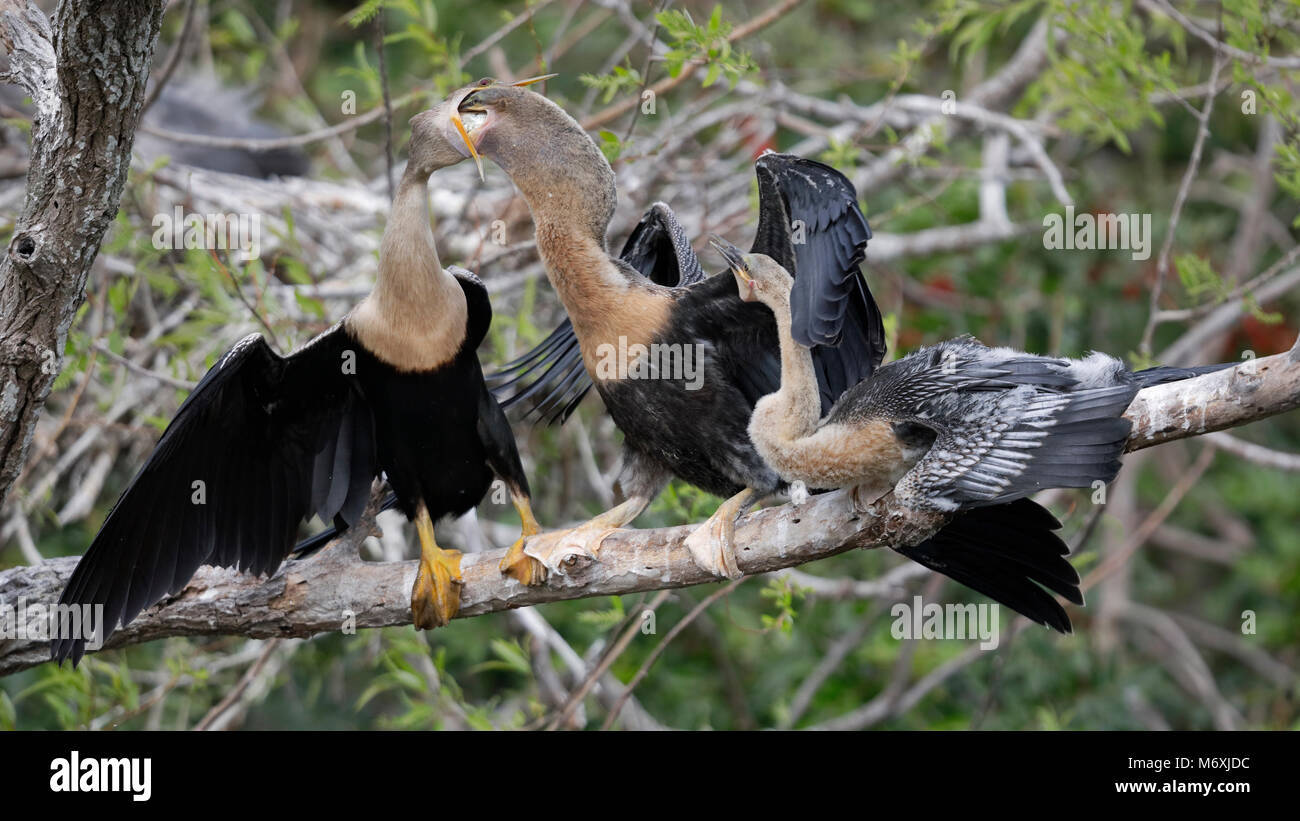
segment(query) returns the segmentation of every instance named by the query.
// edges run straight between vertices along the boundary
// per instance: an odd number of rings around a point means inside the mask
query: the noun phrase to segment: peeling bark
[[[56,9],[54,28],[34,4],[0,0],[0,34],[9,54],[10,79],[30,93],[35,107],[25,202],[4,258],[0,262],[0,503],[22,470],[36,424],[60,366],[68,331],[84,296],[87,276],[107,228],[113,220],[128,173],[133,142],[162,15],[162,0],[63,0]]]
[[[1126,450],[1132,452],[1173,440],[1238,426],[1300,407],[1300,343],[1288,352],[1245,361],[1242,365],[1187,381],[1155,386],[1142,391],[1128,408],[1126,416],[1135,422]]]
[[[316,555],[288,563],[267,580],[224,569],[203,567],[181,594],[148,610],[111,638],[105,647],[117,647],[169,636],[235,634],[250,637],[300,637],[340,630],[352,619],[357,629],[410,624],[409,597],[418,562],[364,562],[359,559],[359,543],[374,533],[373,504],[359,526]],[[718,581],[695,566],[683,542],[695,525],[619,532],[607,539],[597,561],[584,561],[530,589],[498,572],[502,550],[464,556],[460,618],[549,602],[698,585]],[[846,490],[811,497],[805,504],[764,509],[743,518],[736,529],[740,570],[751,575],[798,565],[854,549],[907,546],[925,540],[947,522],[947,515],[912,510],[897,503],[891,492],[872,503],[864,513],[856,513]],[[1141,391],[1126,415],[1134,422],[1129,451],[1261,419],[1300,406],[1300,346],[1293,351],[1245,363],[1229,370]],[[0,572],[0,599],[7,605],[56,602],[78,559],[70,557]],[[0,640],[0,676],[49,660],[48,641]]]

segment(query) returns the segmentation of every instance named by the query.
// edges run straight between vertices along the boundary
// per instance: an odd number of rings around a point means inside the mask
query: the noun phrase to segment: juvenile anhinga
[[[571,556],[595,556],[606,534],[633,521],[673,476],[715,494],[732,497],[689,544],[696,563],[720,576],[740,573],[726,533],[740,512],[763,497],[783,490],[786,484],[755,450],[746,431],[754,402],[777,388],[780,379],[775,326],[769,311],[741,302],[730,277],[705,277],[666,207],[656,206],[638,228],[620,260],[606,252],[606,231],[615,206],[614,176],[608,162],[582,128],[557,105],[528,90],[494,86],[470,93],[448,118],[465,118],[466,156],[491,158],[507,173],[528,202],[535,223],[538,251],[571,322],[573,339],[566,340],[563,327],[519,371],[546,369],[547,401],[562,414],[571,405],[582,378],[592,380],[625,439],[619,484],[627,501],[574,529],[531,538],[525,551],[560,573]],[[817,348],[819,380],[827,402],[869,374],[885,352],[880,316],[857,271],[869,232],[848,180],[823,164],[771,153],[757,161],[762,207],[755,248],[787,261],[801,282],[800,332],[808,342],[839,342]],[[697,380],[661,369],[599,367],[612,355],[639,350],[653,359],[656,351],[691,359],[703,370]],[[586,375],[574,373],[580,361]]]
[[[983,345],[970,337],[961,337],[921,349],[878,369],[871,377],[850,388],[824,417],[818,406],[818,387],[810,351],[793,337],[790,301],[793,278],[775,261],[762,254],[741,255],[734,247],[715,237],[714,244],[726,258],[744,301],[765,304],[775,316],[781,354],[780,389],[757,402],[748,430],[762,457],[788,481],[820,488],[894,489],[896,497],[910,507],[943,511],[1005,503],[1047,488],[1091,486],[1095,481],[1110,482],[1117,473],[1132,424],[1122,414],[1143,387],[1188,378],[1225,367],[1178,368],[1158,367],[1132,373],[1116,358],[1095,351],[1084,359],[1055,358]]]
[[[292,547],[299,523],[315,514],[341,530],[355,523],[365,507],[375,477],[385,476],[403,513],[416,524],[422,552],[411,598],[414,624],[425,629],[447,623],[459,605],[459,554],[436,545],[433,522],[442,516],[464,514],[482,499],[495,475],[505,482],[524,525],[505,569],[526,581],[538,579],[543,568],[522,553],[523,539],[538,529],[530,509],[528,485],[507,419],[484,382],[476,352],[491,322],[487,289],[471,272],[441,266],[430,225],[426,185],[433,171],[462,161],[441,106],[412,117],[408,165],[397,189],[381,246],[374,290],[340,322],[288,356],[280,357],[258,333],[242,339],[207,373],[183,403],[151,455],[108,516],[65,588],[59,603],[104,605],[103,637],[167,595],[179,592],[202,564],[232,567],[258,574],[274,572]],[[81,659],[86,637],[61,637],[51,644],[54,659]]]
[[[1188,378],[1225,367],[1126,369],[1120,360],[1098,352],[1081,359],[1055,358],[984,346],[968,336],[926,347],[877,369],[871,377],[850,388],[826,415],[821,412],[811,351],[793,338],[790,294],[795,281],[780,264],[762,254],[745,255],[716,237],[713,243],[727,260],[743,300],[766,305],[775,316],[781,354],[781,388],[757,402],[748,428],[761,456],[786,480],[820,488],[855,488],[855,499],[868,490],[873,498],[892,488],[898,500],[911,508],[947,512],[968,511],[997,516],[1000,509],[1016,510],[1011,522],[1026,514],[1029,494],[1048,488],[1087,487],[1114,479],[1132,425],[1122,415],[1142,387]],[[1002,599],[983,561],[958,548],[941,557],[938,569],[1019,610],[1016,602]],[[1024,561],[1025,555],[1008,530],[985,535],[1005,540],[1006,556]],[[965,562],[969,579],[950,572],[952,561]]]

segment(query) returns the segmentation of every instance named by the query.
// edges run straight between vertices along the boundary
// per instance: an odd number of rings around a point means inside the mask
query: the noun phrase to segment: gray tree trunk
[[[9,54],[9,80],[22,86],[31,96],[35,107],[25,203],[0,266],[0,503],[23,469],[35,426],[60,366],[69,328],[84,299],[87,276],[107,228],[115,216],[129,168],[132,147],[161,20],[163,0],[62,0],[56,9],[53,29],[39,8],[10,0],[0,0],[0,33]]]

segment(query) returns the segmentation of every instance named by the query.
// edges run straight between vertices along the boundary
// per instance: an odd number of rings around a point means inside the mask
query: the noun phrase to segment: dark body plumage
[[[634,229],[617,261],[632,282],[641,276],[667,289],[672,301],[668,322],[652,341],[661,345],[690,346],[703,353],[703,377],[697,390],[688,389],[689,379],[608,379],[595,383],[609,413],[624,434],[625,470],[619,482],[656,490],[671,475],[717,495],[730,496],[746,486],[777,492],[785,486],[754,450],[746,429],[755,401],[779,387],[780,371],[775,324],[767,309],[741,300],[729,275],[707,277],[670,207],[656,202]],[[752,250],[786,262],[804,287],[800,292],[809,304],[802,327],[809,336],[839,342],[837,347],[819,345],[813,352],[826,408],[846,389],[869,375],[886,353],[881,315],[859,271],[870,232],[851,183],[828,165],[791,155],[768,153],[756,161],[760,198],[760,220]],[[565,321],[539,345],[488,377],[507,409],[522,408],[525,414],[551,422],[563,422],[592,385],[570,319]]]
[[[453,358],[430,372],[403,372],[370,353],[353,334],[346,319],[289,356],[280,358],[256,333],[238,342],[203,378],[182,405],[148,459],[116,504],[74,571],[59,604],[104,605],[104,637],[164,597],[180,592],[201,564],[231,567],[257,574],[273,574],[289,552],[301,522],[314,515],[334,523],[331,534],[355,523],[364,509],[375,477],[386,475],[402,511],[412,518],[422,501],[433,518],[467,512],[483,497],[495,473],[527,494],[527,484],[506,417],[484,383],[475,352],[492,319],[485,287],[471,273],[452,269],[466,297],[468,316],[465,336]],[[85,639],[65,637],[52,642],[52,657],[77,662],[84,652]]]
[[[1090,487],[1096,482],[1110,483],[1117,474],[1132,424],[1122,415],[1142,387],[1184,379],[1225,367],[1179,368],[1159,367],[1133,373],[1116,358],[1096,352],[1081,360],[1043,356],[1002,348],[989,348],[968,336],[925,347],[879,369],[872,377],[848,390],[819,426],[834,429],[864,429],[881,421],[890,424],[902,450],[920,455],[895,490],[910,506],[948,511],[1009,502],[1049,488]],[[867,474],[881,466],[864,461]]]
[[[757,453],[748,438],[747,425],[755,401],[762,395],[757,379],[747,369],[746,348],[762,345],[767,329],[741,302],[718,297],[718,276],[679,295],[672,313],[672,328],[655,339],[656,344],[699,345],[703,355],[699,389],[689,390],[687,379],[625,380],[597,383],[597,388],[612,419],[624,435],[625,462],[659,481],[665,472],[716,495],[729,496],[748,485],[775,492],[785,485]],[[633,482],[637,477],[624,474]]]
[[[452,268],[466,294],[469,319],[465,341],[449,363],[431,372],[401,372],[358,345],[356,378],[381,434],[377,437],[377,461],[394,492],[398,509],[413,519],[422,500],[433,520],[449,515],[460,516],[478,504],[497,475],[508,478],[527,493],[528,487],[507,418],[486,385],[476,351],[491,323],[491,310],[485,286],[468,271]]]

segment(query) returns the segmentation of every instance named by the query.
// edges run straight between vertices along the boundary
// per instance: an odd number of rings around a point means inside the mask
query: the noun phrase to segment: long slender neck
[[[529,205],[535,223],[538,251],[550,280],[571,319],[589,372],[597,375],[596,363],[605,345],[648,344],[665,329],[672,302],[665,290],[615,264],[607,252],[605,234],[616,203],[613,169],[577,124],[558,119],[551,121],[546,140],[515,144],[534,146],[492,157],[511,177]]]
[[[516,151],[497,159],[527,201],[534,220],[539,253],[545,265],[547,275],[577,326],[582,314],[609,310],[633,281],[609,259],[606,247],[606,231],[616,203],[613,171],[584,131],[557,121],[548,136],[546,151],[553,156],[544,157]]]
[[[779,390],[764,401],[774,401],[778,412],[783,418],[780,431],[783,436],[793,439],[809,435],[815,430],[820,418],[820,390],[816,377],[811,350],[797,343],[792,334],[791,311],[788,294],[766,302],[774,314],[777,328],[781,361],[781,380]]]
[[[544,263],[548,278],[580,332],[588,319],[601,312],[617,309],[620,302],[634,285],[634,281],[609,258],[602,236],[596,237],[584,230],[582,226],[566,216],[562,209],[533,209],[539,255]]]
[[[451,359],[464,341],[467,324],[467,308],[464,293],[452,275],[441,267],[429,220],[427,189],[428,176],[409,167],[398,186],[380,247],[378,273],[374,289],[349,317],[349,324],[361,343],[383,360],[403,370],[429,370]]]
[[[448,275],[442,269],[430,225],[427,192],[427,177],[409,170],[399,182],[380,246],[378,275],[371,297],[386,311],[399,312],[412,305],[427,304],[441,292],[441,286]]]

